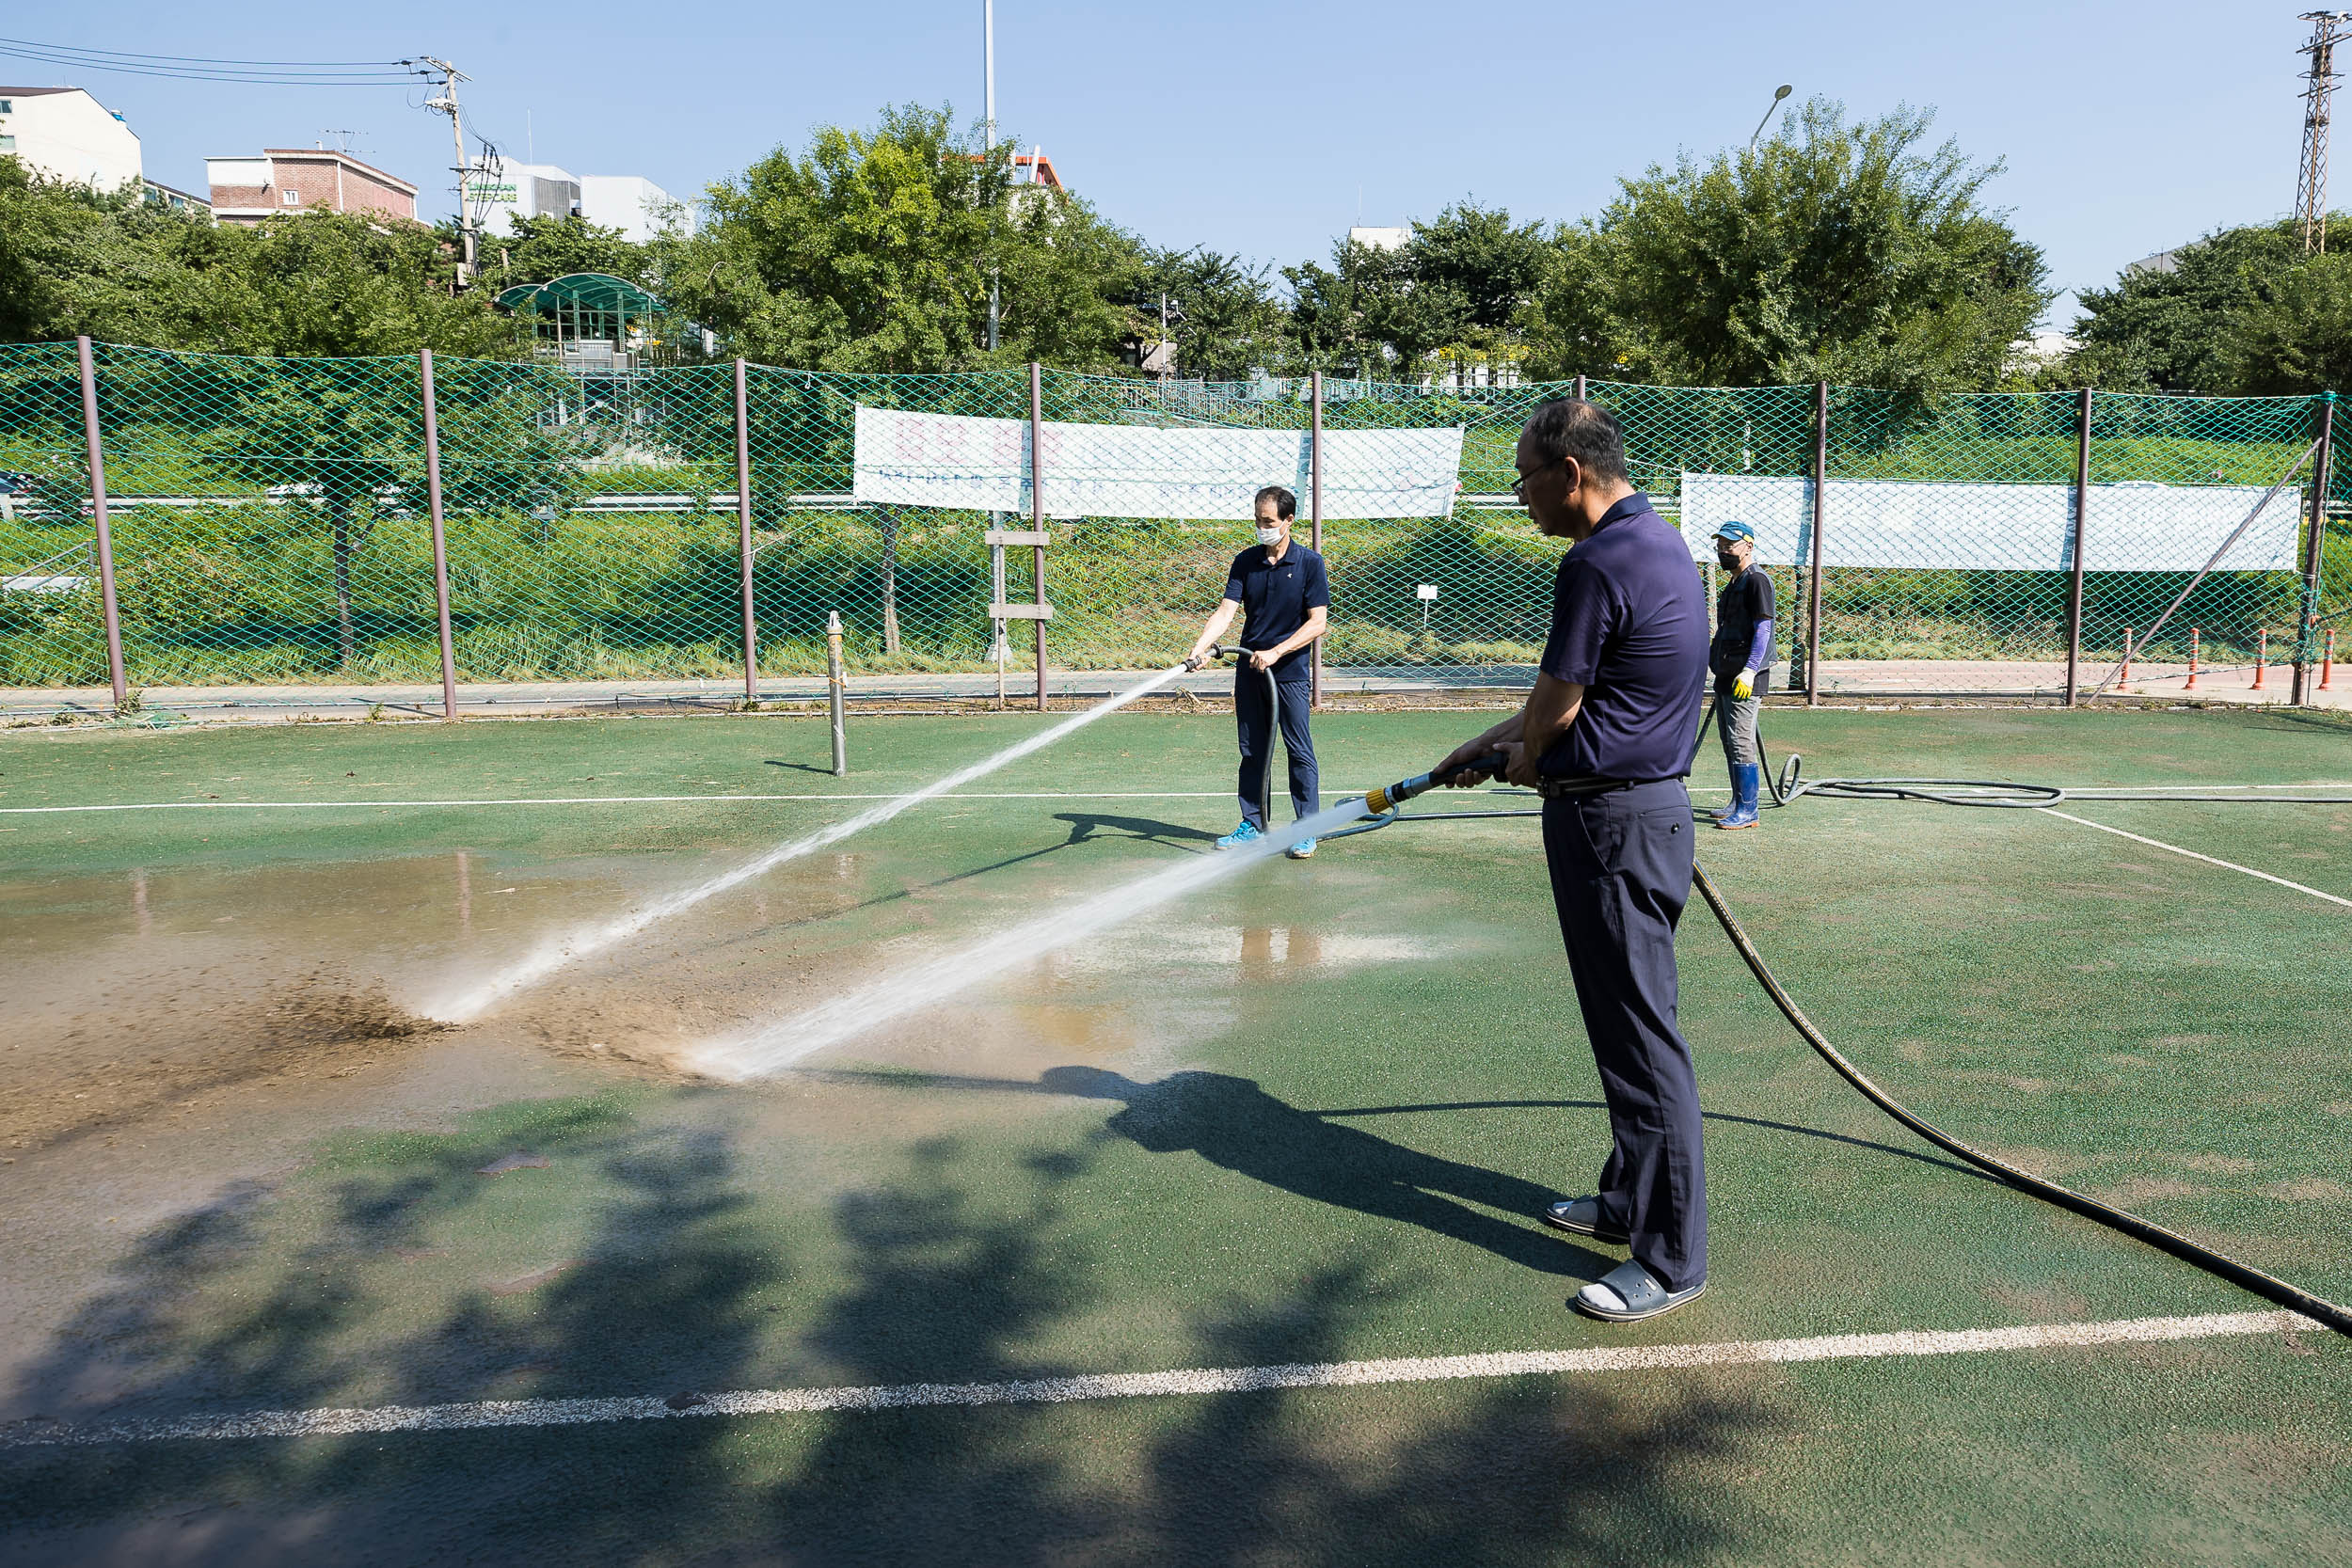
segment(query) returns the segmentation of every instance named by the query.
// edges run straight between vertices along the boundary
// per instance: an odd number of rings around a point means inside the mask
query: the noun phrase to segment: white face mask
[[[1256,531],[1256,539],[1261,546],[1271,546],[1281,541],[1282,533],[1279,528],[1261,524]]]

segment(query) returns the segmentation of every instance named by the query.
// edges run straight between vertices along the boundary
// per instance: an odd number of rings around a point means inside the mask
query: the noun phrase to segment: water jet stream
[[[1087,709],[911,794],[895,797],[844,820],[774,848],[725,873],[605,922],[550,939],[521,960],[475,986],[423,1010],[430,1016],[447,1022],[467,1022],[573,962],[634,937],[651,927],[789,862],[823,849],[866,828],[883,823],[915,805],[948,793],[1045,747],[1162,687],[1186,672],[1182,664],[1158,673]]]
[[[1266,835],[1232,850],[1197,856],[981,940],[954,953],[889,973],[873,982],[743,1037],[706,1044],[689,1056],[690,1065],[714,1077],[742,1081],[772,1074],[809,1055],[923,1008],[1043,954],[1085,939],[1232,875],[1305,839],[1317,837],[1365,816],[1365,802],[1358,797],[1280,828],[1269,823]]]

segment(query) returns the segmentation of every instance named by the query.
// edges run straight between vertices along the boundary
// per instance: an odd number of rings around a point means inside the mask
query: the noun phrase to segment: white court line
[[[481,1402],[426,1406],[264,1411],[82,1426],[20,1423],[0,1431],[0,1448],[548,1427],[668,1418],[1073,1402],[1523,1376],[1676,1370],[1735,1365],[1950,1354],[2271,1334],[2323,1326],[2292,1311],[2274,1310],[1949,1331],[1904,1331],[1788,1339],[1479,1354],[1090,1375],[977,1384],[932,1384],[759,1390],[709,1394],[679,1409],[660,1396]]]
[[[662,795],[611,797],[297,800],[199,800],[0,808],[0,815],[52,815],[192,809],[249,810],[364,808],[451,808],[647,803],[832,801],[877,801],[901,799],[908,792],[876,793]],[[1201,791],[1084,791],[956,792],[934,799],[989,800],[1225,799],[1230,790]],[[2131,786],[2083,785],[2084,790],[2258,789],[2352,788],[2350,784],[2201,784]],[[1364,789],[1327,789],[1324,793],[1339,800],[1365,793]],[[1692,786],[1690,793],[1729,793],[1727,786]]]
[[[349,807],[473,807],[633,803],[896,800],[912,792],[892,793],[674,795],[614,797],[410,800],[289,800],[141,802],[40,807],[0,807],[0,815],[98,813],[180,809],[328,809]],[[1210,799],[1231,796],[1229,791],[1086,792],[959,792],[933,798],[940,800],[1028,800]]]
[[[2089,827],[2186,858],[2239,872],[2346,909],[2352,909],[2352,900],[2253,868],[2185,848],[2060,811],[2045,808],[2043,814]]]

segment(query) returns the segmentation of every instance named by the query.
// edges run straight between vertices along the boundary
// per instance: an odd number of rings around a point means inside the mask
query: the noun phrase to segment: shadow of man
[[[1542,1273],[1594,1280],[1618,1261],[1534,1227],[1534,1216],[1561,1195],[1518,1178],[1418,1151],[1292,1106],[1243,1077],[1188,1070],[1142,1085],[1107,1069],[1070,1065],[1047,1069],[1039,1082],[1047,1092],[1121,1101],[1126,1107],[1107,1119],[1105,1130],[1154,1153],[1193,1152],[1213,1164],[1317,1202],[1421,1227]],[[1523,1217],[1517,1224],[1484,1210]]]
[[[1178,847],[1214,843],[1218,834],[1195,828],[1141,817],[1084,812],[1057,813],[1055,819],[1070,824],[1070,837],[1058,848],[1087,843],[1099,834],[1109,833]]]

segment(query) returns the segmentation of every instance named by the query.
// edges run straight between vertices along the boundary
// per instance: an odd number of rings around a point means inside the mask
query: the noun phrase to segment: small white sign
[[[1423,601],[1435,601],[1439,597],[1438,585],[1423,583],[1416,586],[1417,598]]]

